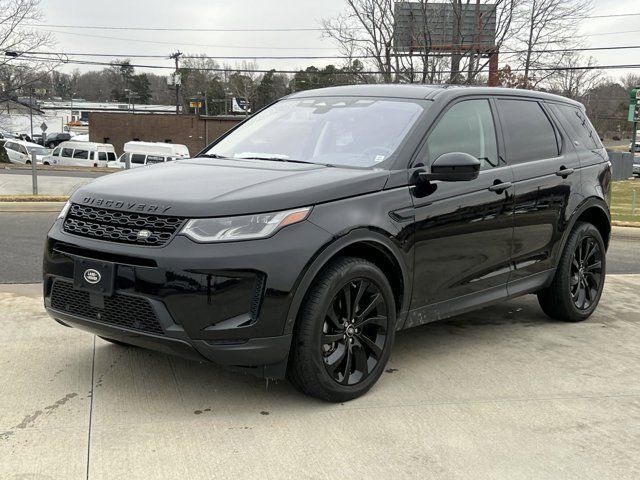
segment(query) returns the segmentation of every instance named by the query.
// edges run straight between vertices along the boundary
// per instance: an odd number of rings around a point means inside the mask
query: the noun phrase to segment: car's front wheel
[[[597,307],[603,291],[606,267],[605,244],[599,231],[592,223],[578,222],[571,233],[561,257],[552,285],[537,293],[540,306],[547,315],[555,319],[574,322],[587,319]]]
[[[332,261],[318,276],[308,292],[296,325],[288,372],[289,379],[298,389],[309,395],[332,402],[341,402],[356,398],[367,392],[380,377],[388,360],[394,339],[396,317],[394,296],[388,280],[383,273],[375,264],[360,258],[344,257]]]

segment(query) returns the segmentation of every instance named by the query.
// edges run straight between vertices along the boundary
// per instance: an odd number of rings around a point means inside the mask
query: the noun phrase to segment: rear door
[[[511,255],[513,268],[509,281],[509,293],[513,295],[525,290],[546,277],[555,266],[565,228],[565,213],[580,182],[580,162],[575,150],[561,131],[544,103],[535,99],[522,98],[496,99],[504,137],[506,161],[513,167],[515,204],[513,249]]]

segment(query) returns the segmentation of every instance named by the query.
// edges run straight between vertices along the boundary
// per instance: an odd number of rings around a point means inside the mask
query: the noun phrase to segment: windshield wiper
[[[230,159],[232,160],[234,158],[222,156],[217,154],[202,154],[197,157],[198,158],[205,158],[224,159]]]
[[[279,157],[271,157],[255,156],[250,157],[236,157],[242,160],[246,159],[253,160],[276,161],[282,162],[293,163],[307,164],[320,165],[328,167],[332,167],[335,165],[325,163],[306,161],[305,160],[291,159]]]

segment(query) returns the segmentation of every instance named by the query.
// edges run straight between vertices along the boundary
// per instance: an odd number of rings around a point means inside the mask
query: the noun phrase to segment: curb
[[[65,202],[31,202],[27,201],[25,202],[0,202],[0,213],[6,213],[10,212],[14,213],[21,212],[59,212],[64,206]]]

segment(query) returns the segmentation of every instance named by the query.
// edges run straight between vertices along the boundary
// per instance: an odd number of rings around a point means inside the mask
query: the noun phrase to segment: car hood
[[[138,168],[106,175],[77,190],[70,200],[75,203],[127,211],[146,212],[189,217],[238,215],[274,211],[311,205],[382,190],[387,180],[389,172],[385,170],[366,170],[287,162],[248,160],[201,159],[177,161]]]

